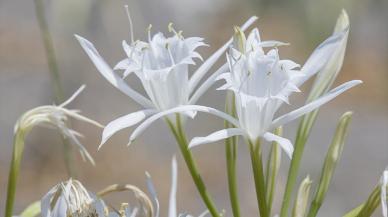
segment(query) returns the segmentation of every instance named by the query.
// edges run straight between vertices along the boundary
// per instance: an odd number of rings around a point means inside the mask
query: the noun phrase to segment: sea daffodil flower
[[[101,74],[113,85],[145,108],[144,109],[121,117],[109,123],[104,130],[100,147],[113,135],[118,131],[135,125],[143,121],[147,118],[151,116],[155,117],[164,112],[171,113],[181,113],[193,117],[196,113],[189,107],[185,107],[185,105],[194,105],[202,94],[214,83],[217,76],[227,70],[227,65],[225,64],[221,67],[201,85],[197,87],[204,76],[230,45],[232,42],[232,38],[213,54],[189,77],[189,65],[195,65],[194,58],[202,58],[195,50],[199,47],[205,45],[202,38],[196,37],[184,38],[181,32],[176,32],[169,24],[169,31],[175,33],[172,37],[166,37],[160,32],[151,37],[150,28],[148,30],[148,42],[133,40],[132,22],[129,15],[131,36],[131,43],[123,42],[123,48],[127,56],[124,60],[120,61],[113,69],[108,65],[100,55],[91,42],[77,35],[76,37],[85,51]],[[127,76],[133,72],[141,82],[148,97],[142,95],[128,86],[124,79]],[[257,18],[252,16],[241,28],[243,30],[248,28]],[[115,70],[123,70],[123,76],[119,76]],[[174,111],[177,107],[179,111]],[[132,137],[130,142],[135,138]]]
[[[233,119],[234,128],[220,130],[205,137],[196,137],[191,141],[189,146],[191,147],[224,139],[234,136],[241,136],[254,143],[259,139],[263,139],[269,142],[278,142],[291,159],[293,151],[293,146],[289,140],[271,133],[272,130],[297,118],[315,109],[333,99],[340,94],[352,87],[362,82],[358,80],[350,81],[330,91],[321,97],[295,110],[276,118],[275,116],[278,110],[284,103],[289,104],[289,97],[292,92],[300,92],[299,86],[323,68],[332,53],[341,48],[341,39],[347,35],[348,29],[333,35],[326,40],[315,50],[300,70],[298,64],[290,60],[282,60],[279,56],[277,46],[285,45],[285,43],[274,41],[262,42],[258,30],[254,29],[245,40],[245,34],[237,28],[235,36],[235,43],[227,55],[227,61],[229,65],[229,71],[220,75],[218,79],[224,79],[227,83],[218,89],[233,91],[235,98],[235,105],[237,113],[237,119],[229,115],[228,119]],[[265,54],[263,47],[274,47]]]

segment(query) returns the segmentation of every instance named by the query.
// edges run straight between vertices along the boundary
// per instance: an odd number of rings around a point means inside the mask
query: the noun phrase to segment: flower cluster
[[[241,217],[238,196],[237,174],[236,170],[238,137],[242,137],[249,149],[260,217],[272,217],[272,206],[280,164],[282,149],[291,161],[279,217],[289,216],[290,203],[297,180],[299,168],[305,145],[315,121],[319,108],[348,90],[363,82],[359,80],[348,81],[334,88],[332,86],[342,66],[349,32],[349,20],[345,11],[341,13],[333,33],[316,48],[304,64],[299,64],[292,60],[281,57],[280,48],[290,44],[275,40],[262,40],[258,28],[254,28],[246,37],[245,31],[258,19],[253,16],[240,27],[234,27],[234,35],[221,47],[204,60],[197,48],[208,46],[201,37],[184,37],[182,31],[176,31],[171,23],[168,27],[169,35],[160,32],[152,34],[151,24],[147,30],[148,40],[135,40],[132,21],[127,5],[126,10],[129,20],[130,42],[123,40],[122,45],[125,55],[113,68],[103,58],[91,42],[78,35],[74,35],[86,53],[102,76],[115,87],[142,106],[141,110],[127,114],[112,121],[105,126],[98,149],[120,130],[138,125],[130,135],[128,145],[140,136],[155,121],[164,118],[176,140],[194,183],[207,209],[200,217],[209,214],[214,217],[222,216],[212,199],[200,174],[191,148],[201,145],[225,140],[228,184],[232,212],[234,217]],[[43,217],[135,217],[139,216],[160,217],[159,200],[150,176],[146,172],[148,189],[151,198],[139,188],[132,185],[111,185],[96,194],[87,190],[80,182],[72,178],[55,186],[41,199],[39,212],[34,207],[26,211],[31,217],[40,212]],[[80,115],[78,111],[64,108],[84,89],[83,85],[73,96],[58,106],[41,106],[27,112],[20,118],[15,126],[15,142],[7,195],[6,217],[10,217],[12,213],[18,172],[24,145],[24,136],[35,126],[49,126],[59,130],[63,136],[75,144],[83,157],[94,164],[93,159],[78,139],[81,134],[69,128],[67,121],[70,117],[102,127],[99,123]],[[315,217],[325,198],[337,164],[342,152],[352,112],[346,112],[340,119],[323,163],[321,176],[310,204],[309,198],[313,183],[308,175],[302,182],[296,196],[292,216],[302,216]],[[187,117],[194,119],[198,112],[207,113],[225,120],[224,128],[203,137],[195,137],[188,141],[184,128]],[[344,217],[370,216],[381,202],[383,216],[387,217],[387,202],[388,172],[384,171],[380,182],[367,201],[348,213]],[[225,83],[216,90],[227,92],[225,112],[211,107],[197,104],[198,100],[212,86],[221,80]],[[281,108],[292,104],[290,96],[301,91],[301,86],[315,75],[316,78],[305,104],[283,114],[279,114]],[[178,176],[177,161],[175,156],[172,161],[171,187],[169,201],[168,217],[192,217],[187,214],[178,214],[176,197]],[[120,191],[132,191],[139,204],[131,206],[123,202],[118,210],[108,206],[103,197],[108,194]],[[303,116],[298,129],[294,144],[288,139],[282,136],[282,126]],[[141,83],[145,94],[130,87],[125,80],[135,76]],[[270,144],[266,171],[264,166],[262,142]],[[221,66],[210,73],[216,63],[221,61]]]

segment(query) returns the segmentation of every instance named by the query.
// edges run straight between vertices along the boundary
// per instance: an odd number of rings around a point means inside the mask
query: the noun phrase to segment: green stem
[[[262,159],[261,146],[259,139],[255,145],[252,141],[248,141],[249,146],[253,172],[255,185],[257,199],[260,213],[260,217],[269,217],[269,213],[266,200],[266,190],[265,179],[263,169]]]
[[[275,194],[276,185],[276,181],[278,174],[280,165],[281,157],[281,152],[279,144],[275,142],[272,142],[270,152],[268,158],[266,172],[266,182],[267,194],[266,196],[268,205],[269,215],[271,215],[272,208],[274,196]],[[275,135],[281,136],[282,134],[282,127],[280,127],[275,130]]]
[[[316,119],[317,113],[318,115],[318,110],[316,110],[304,116],[299,125],[297,134],[295,142],[295,147],[292,158],[288,174],[287,182],[282,204],[281,210],[280,217],[285,217],[287,216],[291,200],[292,193],[296,183],[300,166],[301,160],[303,155],[304,149],[306,143],[312,127]]]
[[[238,195],[237,176],[236,164],[237,162],[237,151],[238,137],[234,137],[225,139],[225,149],[226,159],[227,171],[228,185],[229,195],[232,211],[234,217],[240,217],[240,208]],[[229,92],[226,98],[225,109],[226,113],[230,114],[236,118],[236,114],[235,99],[234,95]],[[225,121],[224,124],[225,129],[236,126],[231,125],[228,121]]]
[[[314,217],[317,215],[319,208],[320,210],[321,204],[322,203],[316,203],[318,202],[314,200],[314,201],[311,202],[311,206],[308,214],[307,217]]]
[[[225,141],[226,158],[227,166],[227,170],[228,184],[230,200],[233,214],[234,217],[240,217],[240,210],[238,196],[237,184],[236,163],[237,146],[236,142],[236,138],[230,138]]]
[[[24,149],[25,142],[24,141],[24,132],[20,130],[18,130],[15,135],[14,138],[13,151],[8,180],[7,194],[6,203],[5,217],[12,217],[13,215],[13,209],[15,198],[16,189],[17,181],[19,174],[21,161]]]
[[[55,101],[57,104],[61,103],[64,99],[63,89],[60,80],[60,76],[54,48],[52,38],[48,26],[45,15],[45,11],[44,4],[43,0],[34,0],[35,10],[44,46],[49,70],[51,77],[51,81],[53,85],[54,91]],[[75,168],[73,163],[74,161],[72,154],[72,147],[67,139],[63,137],[64,151],[64,158],[67,172],[70,177],[74,177],[76,176],[75,172]]]
[[[167,122],[178,144],[183,157],[195,184],[199,193],[208,209],[210,213],[213,217],[220,217],[216,207],[213,202],[207,190],[194,159],[192,153],[188,147],[188,143],[182,126],[181,119],[179,113],[176,116],[176,126],[167,118]]]

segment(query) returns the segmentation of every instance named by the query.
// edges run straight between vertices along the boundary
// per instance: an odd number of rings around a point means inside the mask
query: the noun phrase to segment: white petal
[[[55,186],[47,193],[46,193],[41,200],[41,211],[42,217],[51,217],[51,199],[55,193],[57,189],[57,186]]]
[[[191,78],[189,84],[189,93],[191,94],[194,90],[200,81],[207,72],[226,50],[232,42],[233,40],[232,38],[220,48],[207,59],[195,72]],[[252,24],[258,19],[254,16],[249,19],[249,20],[245,22],[241,28],[243,32],[244,31]]]
[[[189,148],[192,148],[199,145],[206,144],[218,141],[229,138],[234,136],[245,135],[245,132],[242,130],[238,128],[228,128],[230,129],[225,129],[217,131],[205,137],[196,137],[192,139],[189,145]]]
[[[386,170],[383,172],[383,176],[381,178],[381,203],[383,216],[386,217],[388,216],[387,211],[387,203],[386,190],[388,186],[388,170]]]
[[[102,139],[98,149],[100,149],[103,144],[112,136],[117,132],[125,128],[127,128],[137,124],[142,121],[147,117],[157,112],[157,110],[151,109],[145,109],[147,110],[143,110],[128,114],[124,116],[118,118],[110,122],[104,129],[102,135]]]
[[[209,211],[207,210],[205,211],[198,216],[199,217],[203,217],[207,215],[208,213],[209,215]]]
[[[71,110],[60,108],[60,110],[64,112],[67,115],[75,119],[86,122],[87,123],[94,125],[98,127],[103,128],[104,126],[97,122],[93,120],[82,115],[78,114],[76,110]]]
[[[267,41],[263,41],[258,43],[257,46],[264,47],[272,47],[285,46],[290,44],[288,43],[272,40],[269,40]]]
[[[87,54],[95,65],[99,72],[114,86],[130,97],[145,108],[150,108],[154,107],[151,101],[140,94],[128,86],[111,68],[103,59],[93,45],[93,44],[81,36],[75,35],[81,45]]]
[[[84,83],[71,97],[61,104],[60,103],[59,107],[64,107],[70,103],[85,89],[86,85]]]
[[[155,217],[159,217],[159,213],[160,207],[159,201],[158,199],[156,190],[152,181],[151,175],[147,172],[146,173],[146,182],[148,190],[151,195],[153,203],[154,206],[156,210],[155,211]]]
[[[285,151],[289,158],[292,159],[292,155],[294,150],[294,148],[291,142],[287,139],[276,135],[268,132],[263,135],[263,137],[264,139],[269,142],[275,142],[279,144],[281,148]]]
[[[172,167],[171,184],[171,188],[169,200],[169,209],[168,216],[171,217],[177,217],[177,204],[176,200],[177,186],[177,179],[178,177],[177,172],[178,174],[177,167],[177,161],[175,155],[172,160]]]
[[[227,114],[216,109],[204,106],[194,105],[187,105],[183,106],[180,106],[175,108],[160,112],[152,116],[139,125],[133,132],[130,138],[129,144],[137,138],[140,134],[144,132],[144,130],[148,128],[152,123],[161,118],[168,115],[187,111],[197,111],[202,112],[209,113],[216,116],[226,120],[230,122],[232,124],[236,126],[239,126],[239,122],[233,117],[228,114]]]
[[[301,107],[282,116],[274,120],[271,126],[271,130],[272,129],[276,128],[293,120],[303,115],[316,109],[322,105],[328,102],[347,90],[357,85],[362,83],[362,81],[358,80],[354,80],[345,83],[332,90],[323,96]]]
[[[302,84],[312,76],[318,72],[324,67],[331,57],[336,51],[337,49],[341,49],[342,45],[342,40],[347,34],[348,28],[343,31],[337,33],[328,38],[315,49],[309,58],[303,66],[301,70],[301,71],[305,76],[301,78],[296,82],[297,86],[299,86]]]
[[[53,208],[52,212],[52,216],[59,217],[67,217],[67,213],[69,206],[68,208],[67,203],[65,197],[66,196],[60,195]]]
[[[119,62],[115,65],[113,69],[116,70],[126,70],[130,65],[130,61],[127,57],[126,59],[124,59]]]
[[[130,214],[131,215],[127,215],[125,216],[132,217],[136,217],[137,214],[139,210],[139,208],[135,207]]]
[[[228,69],[228,68],[227,64],[225,64],[222,66],[207,79],[194,93],[192,97],[190,98],[189,103],[190,104],[196,104],[196,103],[201,96],[216,82],[220,75],[227,74],[225,73]]]

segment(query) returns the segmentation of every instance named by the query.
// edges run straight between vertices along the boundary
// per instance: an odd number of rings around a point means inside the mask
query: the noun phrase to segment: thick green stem
[[[6,204],[5,217],[12,217],[13,215],[13,210],[15,198],[16,189],[17,181],[19,174],[20,166],[23,153],[24,149],[24,132],[20,130],[18,130],[15,135],[14,138],[13,152],[12,157],[8,179],[7,196],[6,200]]]
[[[45,11],[44,4],[43,0],[34,0],[35,10],[44,46],[46,52],[46,56],[49,70],[54,91],[55,101],[57,104],[61,103],[64,99],[63,89],[60,80],[60,76],[54,48],[52,38],[48,26],[45,15]],[[74,159],[72,153],[72,147],[67,139],[63,137],[64,151],[64,158],[67,172],[70,177],[74,177],[76,176],[75,172],[75,168],[73,164]]]
[[[176,117],[176,126],[171,121],[167,119],[167,122],[177,142],[183,157],[185,161],[190,173],[199,193],[208,209],[210,213],[213,217],[220,217],[216,207],[213,202],[207,190],[194,159],[192,153],[188,147],[188,143],[181,123],[181,119],[178,114]]]
[[[316,119],[317,113],[318,115],[318,110],[316,110],[304,116],[299,125],[297,135],[295,142],[295,147],[292,158],[290,168],[289,167],[287,182],[285,192],[283,197],[283,201],[281,209],[280,217],[285,217],[287,216],[291,200],[292,193],[296,183],[300,166],[301,160],[303,155],[304,149],[306,143],[312,127]]]
[[[248,141],[249,146],[253,172],[255,185],[257,199],[260,213],[260,217],[269,217],[269,213],[267,204],[266,199],[266,194],[267,196],[266,189],[265,180],[262,161],[261,145],[259,139],[255,145],[252,141]]]

